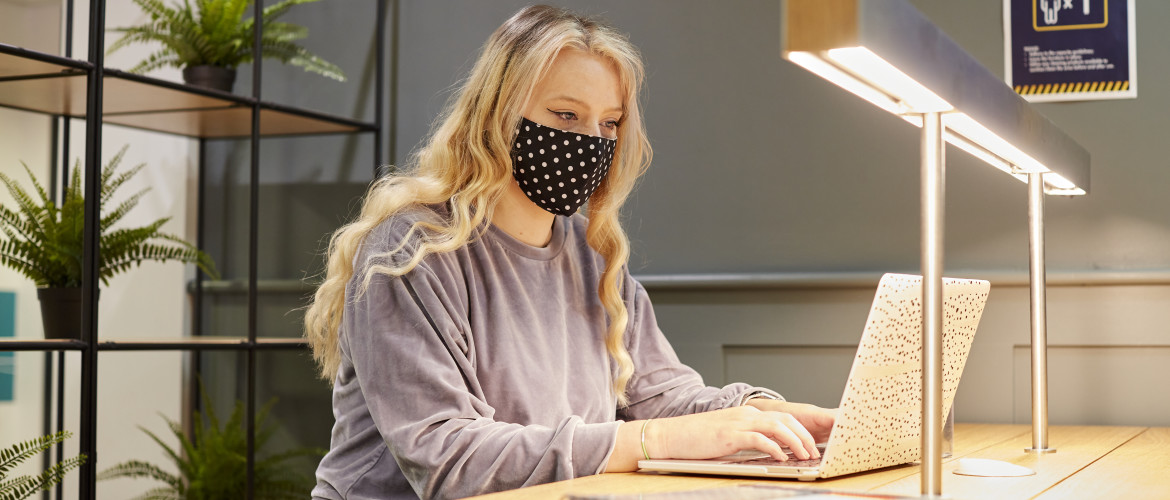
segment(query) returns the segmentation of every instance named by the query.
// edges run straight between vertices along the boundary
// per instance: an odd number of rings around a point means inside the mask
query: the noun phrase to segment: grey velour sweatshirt
[[[596,291],[605,260],[585,243],[586,218],[556,216],[550,243],[542,248],[526,245],[491,225],[480,238],[454,252],[430,256],[404,277],[375,276],[365,294],[355,298],[356,286],[376,257],[395,248],[415,219],[441,220],[443,207],[418,207],[391,217],[368,235],[355,261],[355,276],[347,288],[347,304],[340,333],[342,360],[333,391],[334,424],[330,450],[319,464],[313,498],[338,499],[456,498],[601,473],[613,448],[620,421],[676,416],[740,405],[749,394],[761,392],[779,398],[774,392],[741,384],[707,388],[697,373],[680,362],[658,327],[647,292],[627,274],[624,289],[630,319],[625,341],[636,368],[628,387],[630,406],[618,409],[610,384],[616,370],[604,346],[607,318]]]

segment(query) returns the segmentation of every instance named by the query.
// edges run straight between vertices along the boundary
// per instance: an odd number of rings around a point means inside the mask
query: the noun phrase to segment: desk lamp
[[[1090,157],[1087,152],[954,42],[905,0],[787,0],[783,6],[783,57],[883,109],[921,128],[921,262],[923,278],[923,340],[922,495],[941,496],[942,412],[942,296],[945,148],[948,142],[1028,185],[1032,355],[1033,446],[1029,451],[1048,452],[1047,435],[1046,325],[1043,223],[1043,194],[1079,195],[1088,194]]]

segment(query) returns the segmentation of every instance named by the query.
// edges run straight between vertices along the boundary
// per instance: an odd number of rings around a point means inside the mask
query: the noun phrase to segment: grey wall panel
[[[1049,348],[1050,380],[1060,383],[1050,382],[1049,419],[1052,425],[1070,424],[1111,425],[1119,424],[1155,426],[1170,426],[1170,392],[1166,388],[1170,380],[1167,368],[1170,364],[1170,346],[1053,346]],[[1013,350],[1013,386],[1014,420],[1018,423],[1030,423],[1029,350],[1027,346],[1016,346]]]
[[[724,346],[724,380],[745,382],[762,387],[785,387],[784,397],[789,400],[810,403],[825,407],[835,407],[840,403],[856,350],[856,345],[840,346]]]
[[[741,292],[652,292],[661,329],[668,335],[682,360],[700,371],[710,385],[742,380],[771,387],[795,401],[807,400],[835,406],[872,299],[871,290],[844,289],[836,290],[784,290]],[[1062,286],[1049,288],[1049,338],[1051,343],[1049,384],[1052,422],[1143,425],[1164,420],[1167,413],[1162,407],[1170,398],[1157,388],[1170,379],[1170,365],[1161,353],[1170,348],[1165,305],[1170,299],[1170,286]],[[993,286],[958,392],[955,411],[958,420],[970,422],[1028,423],[1031,417],[1026,401],[1030,389],[1026,351],[1029,344],[1028,289],[1020,286]],[[790,367],[818,361],[828,355],[820,350],[830,350],[838,361],[827,363],[822,376],[806,377],[794,374]],[[1125,407],[1125,411],[1090,408],[1086,402],[1104,396],[1101,404]],[[1125,346],[1145,346],[1152,354]],[[1079,346],[1079,350],[1067,355],[1069,345]],[[807,352],[810,360],[793,359]],[[1093,384],[1085,384],[1084,377],[1092,377]],[[1107,398],[1098,390],[1108,390]]]

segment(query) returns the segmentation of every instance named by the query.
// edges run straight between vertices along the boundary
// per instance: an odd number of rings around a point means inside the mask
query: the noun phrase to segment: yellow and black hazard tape
[[[1017,85],[1013,88],[1017,93],[1022,95],[1095,92],[1124,91],[1129,89],[1129,81],[1099,81],[1097,82],[1086,82],[1051,84],[1025,85]]]

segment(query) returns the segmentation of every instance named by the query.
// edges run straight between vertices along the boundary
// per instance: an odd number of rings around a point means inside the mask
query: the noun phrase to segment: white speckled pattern
[[[922,301],[920,276],[886,274],[879,285],[841,402],[839,417],[831,436],[821,466],[820,477],[830,477],[915,461],[920,455],[921,390],[922,384],[921,348]],[[943,405],[949,412],[990,288],[988,281],[944,278]]]

